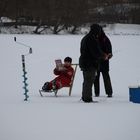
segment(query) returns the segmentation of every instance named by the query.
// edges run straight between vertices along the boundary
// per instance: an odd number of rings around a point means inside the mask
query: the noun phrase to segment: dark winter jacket
[[[112,53],[112,46],[110,41],[108,37],[103,33],[100,38],[99,40],[100,42],[100,46],[103,52],[107,54],[111,54],[109,58],[109,59],[113,56]],[[100,72],[105,71],[109,71],[109,60],[101,60],[100,63],[99,71],[102,71]]]
[[[95,37],[94,33],[91,31],[82,39],[81,44],[80,52],[81,54],[79,60],[79,65],[82,71],[83,70],[90,70],[88,69],[95,67],[93,68],[97,68],[99,63],[99,60],[103,58],[104,56],[104,54],[99,45],[100,45],[98,41]]]

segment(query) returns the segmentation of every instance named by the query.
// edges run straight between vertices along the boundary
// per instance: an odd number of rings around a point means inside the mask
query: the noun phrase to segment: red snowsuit
[[[56,88],[59,89],[63,87],[65,87],[70,86],[71,80],[74,73],[74,69],[70,66],[65,66],[64,65],[65,69],[66,70],[60,71],[55,68],[54,70],[54,74],[59,76],[56,77],[56,78],[49,83],[49,88],[52,89],[52,84],[54,80],[55,82]]]

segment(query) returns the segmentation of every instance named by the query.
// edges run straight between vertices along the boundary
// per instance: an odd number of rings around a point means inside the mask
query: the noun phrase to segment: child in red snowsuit
[[[63,69],[60,70],[57,68],[54,69],[54,74],[58,76],[57,77],[51,81],[50,82],[46,82],[42,88],[42,90],[48,92],[46,91],[61,89],[59,88],[70,86],[71,80],[74,73],[74,69],[71,67],[72,59],[70,57],[66,57],[64,60]]]

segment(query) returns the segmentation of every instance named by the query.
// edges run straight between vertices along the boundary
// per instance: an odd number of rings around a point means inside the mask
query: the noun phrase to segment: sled
[[[72,77],[70,85],[68,86],[62,87],[65,88],[69,88],[69,92],[68,95],[71,96],[71,94],[72,90],[75,77],[76,72],[77,70],[77,66],[80,64],[72,64],[70,65],[74,66],[74,73]],[[41,90],[39,90],[40,96],[43,97],[43,93],[47,92],[50,93],[48,92],[52,93],[51,92],[55,94],[56,98],[57,96],[57,94],[59,90],[61,90],[61,88],[59,89],[55,89],[55,90],[52,89],[47,91]]]
[[[54,93],[57,98],[57,94],[58,90],[52,90],[54,89],[46,91],[42,90],[39,90],[40,96],[43,97],[43,91],[44,93],[47,92],[51,92],[49,93],[54,92]]]

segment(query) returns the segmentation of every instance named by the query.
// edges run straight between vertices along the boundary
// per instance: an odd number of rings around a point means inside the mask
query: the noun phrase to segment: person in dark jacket
[[[95,95],[97,98],[100,94],[100,73],[102,73],[104,84],[105,89],[106,93],[109,96],[107,97],[112,97],[113,92],[112,87],[112,86],[109,73],[109,59],[112,58],[113,54],[112,56],[112,47],[111,43],[109,39],[105,34],[102,28],[101,29],[101,34],[99,38],[100,48],[101,46],[102,51],[108,55],[108,59],[104,60],[100,60],[100,62],[99,69],[98,69],[96,78],[94,84],[94,89]]]
[[[93,102],[92,97],[92,86],[95,80],[95,78],[98,66],[101,59],[105,59],[104,60],[108,59],[108,56],[104,53],[100,47],[99,41],[99,37],[101,34],[101,27],[97,24],[93,24],[90,28],[90,29],[89,33],[85,36],[83,38],[81,41],[80,53],[81,53],[79,60],[79,65],[81,69],[83,72],[83,84],[82,93],[82,97],[81,99],[85,102]]]

